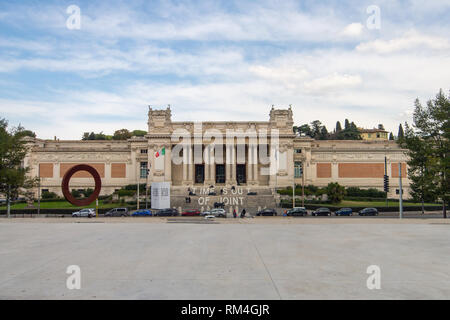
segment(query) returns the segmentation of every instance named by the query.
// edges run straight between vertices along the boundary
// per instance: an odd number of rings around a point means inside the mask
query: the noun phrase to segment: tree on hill
[[[316,121],[311,122],[311,134],[313,138],[318,139],[320,138],[321,129],[322,127],[322,123],[318,120],[314,120]]]
[[[146,131],[142,130],[135,130],[132,132],[132,136],[142,137],[146,135],[147,133]]]
[[[324,126],[322,126],[320,130],[320,132],[319,139],[322,140],[327,140],[329,135],[328,132],[327,128]]]
[[[399,139],[399,140],[404,138],[404,131],[401,123],[399,126],[398,132],[397,139]]]
[[[342,129],[341,124],[338,120],[336,124],[335,132],[338,133],[341,131],[342,131]]]
[[[311,128],[308,124],[304,124],[299,127],[297,127],[297,131],[300,135],[309,136],[307,137],[312,137],[312,132]]]
[[[113,136],[113,140],[126,140],[131,138],[132,137],[132,133],[129,130],[125,129],[121,129],[116,131],[115,132]]]
[[[82,140],[108,140],[108,137],[102,132],[98,133],[90,132],[92,133],[86,132],[83,135]]]
[[[345,119],[345,121],[344,128],[347,129],[345,130],[350,129],[350,123],[348,119]]]

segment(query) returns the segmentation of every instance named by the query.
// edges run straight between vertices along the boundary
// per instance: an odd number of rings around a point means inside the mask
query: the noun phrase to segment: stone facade
[[[318,141],[293,134],[293,114],[291,109],[270,109],[269,121],[256,121],[236,122],[226,121],[197,123],[172,121],[171,109],[155,110],[150,108],[148,112],[148,134],[144,137],[134,137],[126,141],[69,141],[29,140],[30,151],[24,164],[31,167],[30,176],[41,176],[42,189],[61,194],[61,182],[64,174],[72,165],[84,163],[94,166],[102,177],[102,194],[110,194],[125,185],[166,181],[171,183],[173,190],[185,190],[189,187],[206,186],[228,187],[240,185],[254,190],[273,189],[299,184],[324,186],[331,182],[337,182],[341,185],[383,189],[384,159],[387,158],[387,173],[391,178],[390,197],[395,197],[398,184],[398,162],[404,164],[407,159],[403,150],[393,141],[348,141],[330,140]],[[93,179],[80,173],[71,180],[70,188],[77,189],[93,187]],[[403,166],[403,178],[404,191],[407,197],[409,184],[405,174],[407,169]],[[162,155],[156,157],[157,152]]]

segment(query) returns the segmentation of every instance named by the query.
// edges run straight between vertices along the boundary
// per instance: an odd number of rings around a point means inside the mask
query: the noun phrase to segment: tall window
[[[148,166],[148,162],[140,162],[140,178],[142,179],[147,178],[147,172]]]
[[[301,178],[303,175],[303,167],[302,162],[295,162],[294,169],[294,174],[295,178]]]

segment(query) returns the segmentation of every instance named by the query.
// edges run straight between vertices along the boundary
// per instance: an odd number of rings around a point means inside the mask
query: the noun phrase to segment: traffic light
[[[389,192],[389,176],[385,175],[384,176],[384,190],[385,192]]]

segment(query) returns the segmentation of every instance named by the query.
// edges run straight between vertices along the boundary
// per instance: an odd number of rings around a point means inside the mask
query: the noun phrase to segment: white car
[[[96,213],[94,209],[82,209],[82,210],[75,212],[72,213],[72,217],[87,217],[91,218],[96,216]]]
[[[204,216],[208,216],[221,217],[225,218],[226,216],[226,211],[224,209],[220,208],[216,208],[209,211],[204,212],[200,215]]]

